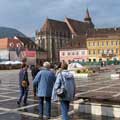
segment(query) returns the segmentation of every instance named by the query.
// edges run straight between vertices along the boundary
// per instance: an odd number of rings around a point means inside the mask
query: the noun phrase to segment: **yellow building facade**
[[[97,62],[101,60],[103,61],[112,60],[117,59],[115,60],[120,60],[120,37],[118,36],[110,36],[105,38],[101,37],[98,37],[88,38],[86,43],[87,45],[88,53],[88,57],[89,61],[97,61]]]

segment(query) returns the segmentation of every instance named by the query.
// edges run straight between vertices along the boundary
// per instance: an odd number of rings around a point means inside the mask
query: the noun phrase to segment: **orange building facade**
[[[33,63],[36,63],[36,50],[33,50],[29,51],[25,46],[25,45],[20,39],[16,38],[13,39],[9,38],[4,38],[0,39],[0,61],[9,61],[7,60],[14,61],[20,61],[24,58],[27,57],[25,58],[30,58],[27,60]]]

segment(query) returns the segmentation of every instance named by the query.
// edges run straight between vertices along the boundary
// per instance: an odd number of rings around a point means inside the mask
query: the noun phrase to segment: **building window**
[[[93,42],[93,46],[95,46],[95,42]]]
[[[74,52],[72,52],[72,55],[74,55]]]
[[[56,36],[58,36],[58,34],[60,33],[56,32]]]
[[[116,52],[118,55],[118,48],[116,48]]]
[[[93,50],[93,54],[95,54],[95,50]]]
[[[89,54],[90,56],[91,52],[89,49]]]
[[[93,59],[93,62],[96,62],[96,59]]]
[[[66,37],[66,33],[64,31],[64,37]]]
[[[85,62],[84,58],[83,60],[82,58],[82,62]]]
[[[102,46],[104,46],[104,42],[102,42]]]
[[[100,62],[103,60],[100,58],[99,61]]]
[[[118,45],[118,41],[116,41],[116,47]]]
[[[68,63],[71,63],[71,60],[68,60]]]
[[[114,50],[112,49],[111,51],[113,55],[114,51]]]
[[[31,46],[30,43],[28,48],[31,49]]]
[[[45,48],[45,39],[42,39],[41,47],[44,48]]]
[[[108,46],[108,41],[106,41],[106,45]]]
[[[108,48],[106,53],[109,53],[110,50]]]
[[[113,45],[113,41],[111,41],[111,45]]]
[[[62,39],[60,39],[60,48],[62,48]]]
[[[104,54],[104,50],[102,50],[102,54]]]
[[[61,35],[59,36],[62,36],[62,32],[58,33]]]
[[[91,62],[91,59],[89,59],[89,62]]]
[[[100,54],[100,50],[98,50],[98,54]]]
[[[88,42],[88,46],[90,46],[90,42]]]
[[[66,53],[62,52],[62,56],[66,55],[64,54]]]
[[[79,55],[79,52],[76,52],[76,55]]]
[[[70,55],[70,52],[68,52],[68,55]]]
[[[99,43],[98,41],[98,45],[99,47]]]
[[[81,51],[81,55],[85,55],[85,51]]]

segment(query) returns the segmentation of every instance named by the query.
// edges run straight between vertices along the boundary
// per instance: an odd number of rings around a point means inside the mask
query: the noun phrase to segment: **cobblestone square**
[[[36,99],[34,99],[32,92],[32,80],[31,75],[29,70],[29,73],[30,87],[28,99],[28,105],[26,106],[20,105],[22,106],[18,106],[16,103],[19,96],[18,78],[18,74],[19,70],[6,70],[4,71],[0,71],[0,119],[3,120],[38,120],[38,100]],[[111,79],[103,73],[93,77],[86,79],[76,79],[77,91],[75,101],[76,101],[82,98],[97,99],[106,99],[119,100],[120,98],[120,89],[119,79]],[[112,118],[99,116],[95,116],[87,114],[83,114],[79,113],[79,111],[75,112],[73,108],[74,104],[71,104],[70,110],[69,115],[70,113],[70,120],[104,120],[108,119],[111,120],[115,120]],[[61,118],[60,107],[59,103],[52,103],[52,120],[58,120]],[[103,101],[99,101],[97,102],[101,102]],[[111,73],[106,73],[109,74]]]

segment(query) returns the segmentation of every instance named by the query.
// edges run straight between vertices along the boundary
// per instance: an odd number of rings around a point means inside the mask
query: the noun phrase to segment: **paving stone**
[[[11,99],[8,97],[1,97],[0,95],[0,101],[6,100],[7,99]],[[0,107],[1,107],[1,106],[0,105]]]
[[[0,107],[12,109],[19,108],[19,107],[17,104],[17,99],[13,99],[15,100],[9,100],[4,102],[0,102]],[[35,102],[28,100],[28,105],[36,104],[35,103]],[[22,106],[23,105],[20,106],[21,108]],[[21,102],[21,104],[22,104],[22,103]]]
[[[116,91],[114,92],[120,92],[120,86],[118,87],[117,87],[113,86],[115,87],[105,88],[104,87],[103,91],[114,91],[112,92]]]
[[[4,114],[6,112],[4,110],[0,110],[0,114]]]
[[[9,97],[19,97],[20,93],[19,95],[19,92],[13,92],[12,90],[12,93],[8,93],[6,94],[7,93],[1,94]]]
[[[52,107],[51,112],[51,117],[53,117],[53,118],[61,115],[60,106],[59,104],[52,104],[51,109]],[[27,108],[19,110],[19,111],[26,112],[30,113],[39,114],[38,111],[38,105],[36,106]],[[74,109],[72,108],[74,107],[70,106],[70,110]],[[45,112],[45,105],[44,107],[44,114]]]
[[[60,106],[55,104],[52,104],[51,115],[52,117],[56,117],[60,115]],[[19,111],[25,112],[34,113],[34,114],[38,114],[38,106],[33,106],[35,107],[26,108]],[[44,107],[44,114],[45,112],[45,105]]]
[[[0,115],[0,120],[37,120],[39,119],[31,116],[29,116],[16,113],[8,113]]]
[[[38,120],[38,118],[36,118],[32,117],[32,114],[38,115],[38,105],[36,105],[38,102],[36,99],[34,100],[32,89],[32,78],[29,70],[30,88],[29,92],[28,101],[29,105],[27,106],[23,109],[23,106],[19,107],[18,107],[16,103],[17,99],[5,101],[3,103],[3,100],[6,100],[11,98],[12,97],[18,97],[19,95],[18,76],[18,74],[19,70],[11,70],[7,71],[0,71],[0,81],[1,79],[0,86],[0,95],[8,96],[9,97],[4,97],[0,96],[0,108],[7,108],[11,110],[17,110],[10,113],[3,113],[6,111],[2,110],[0,112],[0,120]],[[80,93],[79,97],[83,97],[94,98],[99,99],[94,102],[104,102],[98,100],[103,99],[106,101],[107,99],[112,100],[116,100],[120,101],[120,95],[113,97],[115,95],[120,93],[120,80],[111,79],[107,76],[111,73],[101,73],[97,76],[86,79],[78,79],[76,80],[77,90],[76,88],[77,93]],[[70,120],[113,120],[113,119],[108,117],[88,115],[86,114],[75,113],[72,115],[70,115]],[[55,104],[52,104],[52,115],[53,119],[54,117],[57,118],[60,114],[61,116],[60,110],[60,106]],[[19,114],[22,113],[22,112],[27,114],[28,115]],[[21,108],[21,110],[17,111],[18,108]],[[73,110],[72,106],[70,110],[70,111]],[[110,86],[113,85],[115,85],[111,87],[107,87]],[[6,93],[8,92],[14,92],[12,93]],[[105,88],[101,89],[99,89],[103,87]],[[75,99],[78,100],[79,98]],[[33,105],[34,105],[36,106],[30,106]],[[114,104],[114,102],[111,103]],[[119,103],[120,102],[116,103],[119,104]],[[114,120],[118,120],[116,119],[114,119]],[[88,92],[90,93],[85,93]],[[97,89],[99,90],[96,90]]]
[[[108,117],[102,116],[97,116],[89,114],[80,113],[76,112],[78,113],[75,113],[71,115],[70,116],[70,120],[119,120],[119,118]]]
[[[0,94],[2,93],[13,92],[11,90],[0,90]]]

